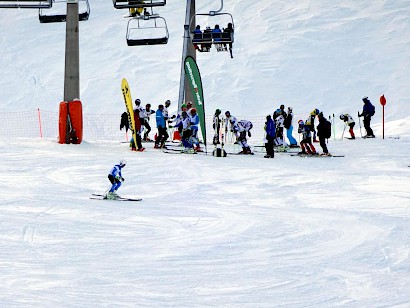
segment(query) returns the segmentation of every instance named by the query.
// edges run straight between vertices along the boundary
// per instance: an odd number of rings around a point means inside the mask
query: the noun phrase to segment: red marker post
[[[382,106],[382,123],[383,137],[384,140],[384,123],[385,115],[384,117],[385,111],[384,113],[384,108],[386,104],[386,99],[384,95],[384,93],[380,98],[380,103]]]

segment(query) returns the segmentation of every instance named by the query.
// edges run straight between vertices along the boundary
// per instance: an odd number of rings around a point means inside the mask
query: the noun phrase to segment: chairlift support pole
[[[185,70],[184,65],[186,56],[192,56],[196,61],[196,51],[191,41],[190,36],[190,32],[194,30],[190,28],[193,23],[195,28],[195,1],[196,0],[187,0],[186,10],[186,14],[184,28],[183,45],[183,49],[181,65],[180,80],[179,96],[178,103],[178,110],[181,110],[181,105],[186,101],[193,101],[193,95],[190,90],[189,85],[186,79],[185,74]],[[194,19],[192,22],[191,17],[193,17]]]
[[[67,0],[67,8],[66,31],[65,61],[64,91],[64,101],[69,102],[75,99],[80,99],[79,74],[79,7],[78,0]]]

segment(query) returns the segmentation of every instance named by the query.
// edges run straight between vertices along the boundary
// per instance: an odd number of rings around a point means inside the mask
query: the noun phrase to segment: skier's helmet
[[[120,166],[123,167],[127,164],[126,160],[125,159],[121,159],[119,163]]]
[[[186,104],[182,104],[181,106],[181,110],[186,110],[187,107]]]
[[[187,116],[187,112],[185,111],[182,112],[182,117],[186,118]]]
[[[140,99],[136,99],[135,101],[135,105],[138,105],[136,106],[140,105],[141,101]]]
[[[300,125],[304,125],[304,121],[303,120],[299,120],[298,123]]]
[[[343,120],[344,120],[344,115],[342,114],[340,114],[340,119]]]
[[[362,99],[364,102],[368,100],[368,97],[367,96],[363,96]]]
[[[165,102],[166,103],[164,104],[169,106],[171,103],[171,101],[170,100],[166,100]]]
[[[228,111],[226,111],[225,114],[227,117],[230,117],[230,112]]]
[[[293,110],[293,108],[292,107],[288,107],[288,112],[292,112]]]
[[[197,110],[194,108],[193,108],[190,110],[191,114],[196,114]]]
[[[192,106],[192,102],[189,101],[189,103],[188,101],[186,105],[187,107],[189,110]]]
[[[221,114],[221,110],[220,109],[216,109],[215,111],[215,115],[220,115]]]

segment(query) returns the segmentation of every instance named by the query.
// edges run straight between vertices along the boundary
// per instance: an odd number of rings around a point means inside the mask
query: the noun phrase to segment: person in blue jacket
[[[288,107],[288,111],[284,121],[284,127],[286,128],[287,132],[287,137],[290,143],[290,147],[298,147],[296,139],[294,138],[292,134],[293,130],[293,111],[292,107]]]
[[[357,113],[359,117],[364,117],[363,121],[364,127],[366,131],[366,136],[363,137],[366,138],[375,138],[375,136],[371,127],[370,126],[371,118],[375,113],[375,109],[371,102],[370,101],[367,96],[363,96],[362,100],[364,104],[363,106],[363,110],[361,114]]]
[[[214,37],[214,42],[220,42],[221,40],[220,35],[218,38],[219,33],[221,36],[222,31],[219,26],[220,25],[216,24],[214,29],[212,31],[213,34],[216,34],[215,36],[217,37],[215,39]]]
[[[266,140],[267,142],[265,144],[266,154],[263,158],[274,158],[274,141],[276,137],[276,126],[271,116],[269,114],[266,118],[265,128],[266,134]]]
[[[157,138],[156,137],[154,148],[163,148],[165,144],[165,142],[168,138],[169,136],[167,132],[166,120],[164,114],[164,105],[160,104],[157,111],[156,112],[156,123],[158,131]]]
[[[117,193],[117,191],[121,185],[124,180],[122,176],[121,169],[126,165],[126,161],[123,159],[121,160],[120,160],[119,164],[114,165],[109,174],[108,173],[108,178],[112,185],[108,192],[103,196],[105,197],[103,198],[112,200],[120,197]]]
[[[197,114],[197,110],[195,108],[191,108],[189,113],[188,115],[190,119],[190,128],[192,132],[191,135],[190,140],[193,145],[195,145],[194,151],[195,150],[196,152],[200,152],[204,151],[200,148],[200,144],[198,138],[198,132],[199,126],[198,128],[199,122],[199,118]]]

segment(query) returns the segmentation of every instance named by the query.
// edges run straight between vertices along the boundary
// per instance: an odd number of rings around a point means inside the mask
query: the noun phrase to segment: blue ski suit
[[[110,181],[112,185],[109,191],[109,192],[113,192],[118,190],[124,180],[124,179],[122,176],[121,171],[122,167],[118,164],[111,169],[111,170],[108,176],[108,178]]]

